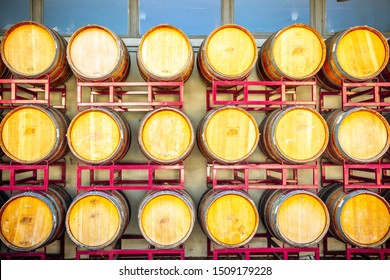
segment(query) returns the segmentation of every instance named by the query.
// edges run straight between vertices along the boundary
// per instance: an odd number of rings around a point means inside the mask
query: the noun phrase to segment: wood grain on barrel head
[[[258,216],[256,208],[245,198],[241,196],[232,194],[228,194],[220,197],[211,204],[208,210],[206,218],[206,223],[210,234],[217,240],[223,243],[232,245],[233,244],[239,244],[245,241],[252,236],[253,232],[256,232],[258,224]]]
[[[96,195],[90,195],[79,199],[69,210],[68,217],[67,216],[69,230],[74,238],[81,243],[90,246],[98,246],[106,243],[112,240],[116,235],[119,229],[120,217],[118,210],[112,201],[104,197]]]
[[[338,61],[343,70],[349,75],[358,78],[370,77],[376,74],[382,68],[387,64],[388,56],[386,46],[381,38],[371,30],[362,28],[353,30],[345,34],[338,43],[336,52]]]
[[[33,76],[45,72],[53,63],[56,53],[56,44],[51,34],[47,30],[37,25],[27,24],[25,25],[20,25],[10,32],[3,44],[3,56],[12,69],[27,76]]]
[[[79,115],[76,120],[73,120],[68,137],[70,137],[73,150],[81,157],[91,161],[99,161],[107,158],[117,150],[121,136],[119,127],[115,120],[109,115],[101,111],[91,111],[84,114]]]
[[[188,233],[192,227],[193,215],[191,210],[183,200],[176,196],[167,194],[168,195],[163,194],[155,197],[148,201],[144,207],[140,215],[142,229],[145,235],[154,242],[163,245],[172,245],[177,243],[187,236]]]
[[[193,138],[193,133],[191,125],[186,118],[177,112],[172,110],[161,110],[153,114],[146,120],[141,132],[142,142],[144,148],[151,157],[159,160],[166,161],[177,159],[187,152],[191,146]]]
[[[149,72],[153,75],[160,77],[171,77],[180,74],[188,64],[191,57],[191,45],[185,35],[175,28],[167,26],[165,27],[161,27],[154,29],[149,33],[145,34],[139,50],[143,65],[146,69]]]
[[[388,130],[385,121],[374,113],[367,110],[359,110],[349,114],[341,121],[338,136],[338,140],[343,150],[351,157],[361,159],[368,159],[376,157],[379,154],[383,154],[385,148],[388,144]]]
[[[285,113],[278,121],[275,130],[275,139],[278,147],[283,154],[289,158],[302,161],[316,158],[319,153],[320,155],[326,147],[328,142],[328,130],[326,122],[321,116],[314,113],[311,110],[303,108],[296,108],[298,109],[291,110]]]
[[[213,34],[209,40],[206,51],[210,65],[218,72],[224,75],[231,76],[239,75],[251,69],[257,57],[257,50],[256,45],[250,36],[245,31],[238,28],[226,27],[228,28],[222,28]]]
[[[305,78],[314,75],[321,67],[325,59],[325,44],[320,36],[310,29],[299,26],[293,26],[284,30],[276,36],[272,50],[272,56],[277,67],[287,76],[297,78]]]
[[[205,132],[205,139],[208,149],[218,158],[230,161],[240,160],[247,157],[254,149],[257,145],[258,141],[258,127],[253,117],[244,111],[233,108],[226,108],[228,109],[223,109],[215,113],[210,119],[206,125]]]
[[[72,66],[85,76],[91,78],[99,78],[109,74],[117,65],[120,58],[120,47],[115,37],[108,31],[102,28],[94,27],[82,29],[77,35],[73,37],[70,45],[68,49],[68,59],[71,59]]]
[[[302,193],[300,194],[296,194],[289,197],[281,203],[277,216],[277,222],[281,235],[291,242],[303,244],[306,243],[310,243],[318,239],[323,234],[325,229],[327,229],[329,223],[329,219],[326,211],[326,206],[321,203],[316,197]]]
[[[349,199],[345,204],[341,212],[340,221],[343,232],[351,239],[359,244],[370,245],[382,240],[388,233],[390,229],[390,215],[388,206],[380,199],[374,195],[366,194],[359,194]]]
[[[53,148],[55,144],[57,131],[52,119],[44,112],[35,108],[26,108],[10,112],[3,121],[1,129],[1,147],[14,157],[22,161],[32,162],[37,161],[45,157]]]
[[[53,224],[53,215],[49,207],[41,200],[35,197],[29,196],[22,196],[17,198],[16,198],[8,203],[3,210],[1,217],[1,231],[3,236],[8,242],[16,247],[23,248],[33,247],[34,246],[42,243],[48,238],[52,230]]]

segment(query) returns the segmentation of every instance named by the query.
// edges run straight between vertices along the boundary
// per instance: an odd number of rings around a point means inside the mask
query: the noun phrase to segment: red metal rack
[[[336,97],[341,103],[341,107],[344,112],[347,107],[363,106],[372,108],[378,111],[390,111],[390,82],[378,82],[376,79],[372,81],[362,82],[354,82],[346,80],[342,80],[342,87],[340,91],[327,91],[326,89],[320,88],[319,94],[320,98],[320,112],[326,112],[332,109],[330,108],[326,108],[325,97]]]
[[[13,75],[8,79],[0,79],[0,109],[11,109],[18,106],[29,104],[36,104],[54,108],[65,111],[66,109],[66,85],[61,85],[54,88],[50,88],[50,81],[48,75],[41,78],[31,79],[20,78]],[[60,104],[53,104],[53,100],[57,99],[60,99],[55,102]]]
[[[207,253],[208,257],[212,257],[214,260],[218,260],[220,256],[228,256],[232,255],[241,256],[243,259],[248,260],[252,257],[265,256],[272,256],[277,259],[282,259],[287,260],[291,257],[298,258],[300,257],[300,253],[310,253],[314,254],[314,258],[319,261],[320,257],[320,249],[318,244],[316,247],[302,247],[304,248],[288,247],[286,244],[282,243],[281,246],[277,243],[271,235],[267,233],[259,233],[255,235],[253,239],[265,239],[268,247],[260,248],[251,248],[249,244],[245,247],[235,248],[230,248],[214,247],[210,240],[208,238],[207,245]]]
[[[207,165],[207,182],[209,186],[215,189],[233,189],[233,188],[248,189],[318,189],[318,163],[299,165],[292,165],[281,163],[264,162],[256,163],[242,163],[231,165],[223,165],[214,162]],[[299,172],[301,171],[310,172],[312,176],[311,182],[307,183],[301,183],[299,180]],[[230,179],[218,179],[219,173],[224,171],[230,172]]]
[[[245,108],[247,110],[265,111],[274,110],[281,107],[289,105],[300,105],[311,106],[316,109],[317,103],[317,84],[315,78],[310,78],[312,79],[301,81],[295,81],[283,79],[279,81],[214,81],[211,87],[206,89],[206,94],[207,110],[226,105],[234,105]],[[298,92],[298,88],[303,87],[303,86],[310,87],[310,97],[306,97],[306,100],[302,98]]]
[[[389,259],[390,253],[390,249],[383,244],[377,248],[360,248],[352,246],[346,243],[341,242],[331,236],[326,235],[323,240],[323,250],[324,258],[330,257],[334,257],[338,256],[346,259],[347,260],[352,260],[354,256],[359,255],[366,259],[370,259],[371,256],[375,256],[381,260],[385,260],[387,255],[387,259]],[[344,249],[334,249],[330,247],[332,247],[329,243],[329,239],[333,240],[337,244],[344,247]]]
[[[85,165],[79,162],[77,163],[77,191],[84,190],[102,189],[107,190],[141,190],[164,189],[184,189],[184,166],[182,162],[172,165],[164,165],[152,163],[122,163],[106,165]],[[144,171],[146,174],[145,179],[138,179],[134,176],[131,175],[138,171]],[[100,171],[100,175],[105,172],[108,173],[108,178],[104,179],[97,179],[96,176],[99,170]],[[163,175],[170,178],[164,179],[158,179],[157,177]],[[83,183],[86,178],[89,178],[89,182]],[[86,173],[88,177],[85,176]]]
[[[0,190],[9,191],[12,193],[13,191],[30,190],[40,190],[47,191],[49,184],[56,184],[65,187],[66,183],[66,160],[61,160],[50,164],[46,161],[32,165],[24,165],[14,162],[0,164],[0,171],[1,181]],[[54,169],[59,170],[59,178],[51,178],[54,177],[49,175],[51,170],[53,175]]]
[[[149,111],[162,106],[169,106],[181,109],[183,108],[184,100],[184,87],[183,82],[111,82],[107,81],[101,82],[85,82],[77,81],[77,106],[79,111],[85,108],[96,106],[101,106],[110,107],[115,110],[120,111],[134,111],[138,112],[143,111]],[[163,100],[164,99],[168,99],[169,101]]]
[[[390,162],[376,162],[364,164],[356,164],[345,162],[341,164],[337,164],[329,162],[325,160],[321,160],[321,181],[323,185],[325,185],[336,182],[343,183],[344,191],[347,191],[349,189],[376,189],[378,190],[390,188],[389,179],[387,173],[390,169]],[[342,174],[342,178],[336,178],[332,176],[335,172],[329,168],[337,168]]]
[[[153,246],[149,244],[147,249],[123,249],[123,240],[130,239],[144,239],[142,236],[138,235],[124,234],[118,242],[119,248],[115,248],[108,250],[81,250],[76,247],[76,259],[78,260],[82,258],[82,256],[86,256],[89,258],[107,258],[111,260],[119,258],[134,257],[140,258],[141,257],[145,257],[149,260],[154,260],[157,256],[164,257],[174,257],[178,258],[182,260],[185,259],[185,249],[184,245],[181,245],[176,248],[172,249],[160,249]]]
[[[177,189],[184,189],[184,166],[182,162],[171,165],[162,165],[151,162],[145,163],[121,163],[106,165],[88,165],[78,162],[77,167],[77,183],[76,187],[77,191],[100,190],[134,190]],[[126,239],[145,239],[138,235],[124,234],[116,244],[121,248],[114,248],[99,250],[87,250],[76,248],[76,259],[80,259],[82,255],[86,256],[90,258],[96,257],[112,259],[120,257],[131,256],[136,256],[140,257],[145,256],[149,259],[154,259],[155,256],[179,256],[181,260],[185,258],[185,249],[183,244],[177,248],[167,249],[158,249],[151,245],[146,249],[122,249],[122,241]],[[134,172],[145,171],[145,178],[136,178]],[[105,171],[108,178],[97,178],[97,174],[101,176]],[[159,180],[158,176],[166,178]],[[84,180],[90,180],[86,183],[82,183]]]
[[[7,248],[6,252],[4,252],[0,253],[0,259],[12,260],[13,259],[41,259],[39,260],[54,259],[52,260],[64,259],[65,253],[65,233],[61,235],[61,237],[57,240],[53,242],[58,242],[60,250],[58,253],[53,253],[48,250],[47,246],[34,250],[35,251],[21,252],[13,251],[8,248]]]

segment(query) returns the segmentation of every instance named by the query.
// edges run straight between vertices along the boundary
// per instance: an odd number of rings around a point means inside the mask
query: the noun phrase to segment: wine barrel
[[[2,207],[0,211],[1,229],[0,234],[0,238],[5,245],[9,248],[18,251],[31,251],[41,247],[47,245],[56,240],[61,236],[64,231],[64,224],[67,208],[70,203],[70,197],[64,189],[55,185],[50,185],[47,192],[41,191],[24,191],[12,196]]]
[[[342,184],[335,183],[323,188],[318,195],[325,203],[329,211],[331,222],[329,230],[333,236],[343,242],[348,243],[354,246],[366,248],[379,246],[385,242],[390,236],[390,206],[383,197],[371,191],[362,189],[344,193]]]
[[[249,76],[257,60],[257,47],[255,39],[250,32],[241,26],[233,24],[225,24],[212,31],[202,43],[199,50],[197,58],[197,62],[199,74],[208,85],[212,84],[213,80],[244,80]]]
[[[76,115],[72,120],[67,131],[67,137],[68,145],[72,153],[80,160],[92,164],[103,164],[113,162],[117,162],[125,156],[130,146],[131,138],[131,131],[128,122],[121,113],[107,108],[102,107],[100,108],[92,108],[84,110]]]
[[[286,192],[279,190],[269,190],[264,191],[259,201],[259,211],[262,221],[268,232],[280,240],[296,247],[306,247],[319,243],[328,231],[330,223],[329,213],[324,203],[314,194],[305,190],[294,190]]]
[[[130,219],[130,206],[123,195],[118,191],[101,191],[95,190],[85,192],[77,195],[71,204],[67,213],[65,221],[66,230],[70,238],[77,246],[88,249],[95,250],[102,249],[110,245],[115,245],[115,243],[122,235],[126,229]]]
[[[330,138],[328,146],[323,155],[334,163],[339,163],[346,161],[357,163],[367,163],[375,161],[379,159],[388,151],[390,144],[390,127],[385,118],[379,113],[371,109],[363,107],[355,107],[344,112],[340,109],[335,110],[325,116],[329,129]]]
[[[324,63],[326,55],[326,50],[325,43],[318,31],[310,26],[303,24],[292,24],[272,34],[263,44],[259,52],[256,67],[258,76],[262,80],[280,80],[283,78],[288,78],[294,80],[303,80],[314,76],[320,70]]]
[[[257,230],[259,222],[258,212],[250,195],[242,190],[210,190],[205,192],[199,204],[198,211],[198,220],[204,232],[209,239],[221,246],[229,248],[236,248],[244,245],[251,241]]]
[[[194,131],[191,123],[187,116],[181,111],[177,109],[167,107],[163,107],[147,113],[141,122],[138,135],[138,142],[141,150],[146,157],[150,160],[164,164],[171,164],[185,159],[191,152],[195,143]]]
[[[251,114],[241,108],[233,106],[225,106],[209,111],[199,124],[197,131],[197,140],[199,148],[203,154],[207,159],[229,164],[240,162],[248,158],[254,151],[258,144],[259,138],[259,130],[256,121]]]
[[[65,82],[70,78],[72,72],[67,62],[66,53],[67,41],[62,37],[53,29],[38,23],[30,21],[24,21],[16,24],[9,28],[5,33],[0,45],[2,59],[10,71],[15,75],[29,79],[41,78],[48,74],[52,88]]]
[[[383,82],[390,82],[390,59],[388,63],[379,76],[380,80]],[[390,38],[387,42],[389,46],[390,49]]]
[[[166,82],[175,81],[187,81],[192,73],[194,65],[194,55],[191,43],[185,33],[178,28],[174,26],[166,24],[162,24],[153,27],[146,32],[142,37],[138,48],[137,57],[137,63],[139,71],[145,81],[162,81]]]
[[[67,59],[72,71],[77,78],[83,81],[97,82],[106,80],[118,82],[125,81],[128,76],[130,68],[130,57],[125,44],[120,37],[106,27],[92,24],[82,27],[73,33],[69,41],[67,48]]]
[[[10,74],[10,72],[3,61],[1,54],[1,47],[0,50],[0,79],[4,79],[8,77]],[[0,44],[1,46],[1,42],[0,40]]]
[[[366,26],[357,26],[336,33],[327,39],[325,41],[327,53],[325,61],[323,66],[317,74],[317,80],[321,87],[330,90],[339,90],[342,86],[342,81],[347,80],[359,82],[365,81],[373,78],[379,75],[386,66],[389,60],[389,47],[384,36],[378,31],[373,28]]]
[[[320,157],[327,147],[329,138],[329,133],[327,124],[321,115],[313,109],[302,106],[293,106],[275,110],[269,114],[261,123],[259,129],[261,135],[259,145],[263,152],[270,158],[278,162],[284,162],[294,164],[306,163],[315,160]]]
[[[68,118],[61,112],[53,108],[46,108],[36,105],[25,105],[16,108],[9,112],[3,119],[0,124],[0,145],[5,154],[13,160],[25,164],[33,164],[43,161],[54,162],[65,156],[68,151],[68,147],[66,141],[66,132],[69,122]]]
[[[195,205],[189,194],[183,190],[155,190],[153,191],[149,191],[139,205],[138,214],[138,222],[139,228],[143,236],[150,244],[155,246],[155,247],[167,249],[176,247],[185,242],[192,232],[195,222]]]

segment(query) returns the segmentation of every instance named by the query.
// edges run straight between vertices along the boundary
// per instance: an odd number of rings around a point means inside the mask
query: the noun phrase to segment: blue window
[[[310,25],[310,0],[275,0],[271,1],[263,0],[236,0],[234,3],[234,21],[235,23],[244,27],[253,33],[261,33],[274,32],[294,23],[301,23]]]
[[[187,36],[202,35],[207,35],[213,31],[216,28],[221,25],[221,1],[199,0],[194,1],[182,0],[139,0],[139,30],[141,35],[153,27],[160,24],[169,24],[180,28]]]
[[[96,24],[101,25],[109,29],[119,35],[127,35],[129,32],[129,1],[117,0],[96,0],[92,1],[86,0],[69,0],[65,1],[51,0],[44,0],[44,24],[55,29],[61,34],[72,34],[78,29],[89,24]]]
[[[17,0],[19,1],[11,0],[0,0],[0,33],[4,32],[10,27],[18,22],[30,20],[30,0]]]
[[[372,1],[362,0],[358,0],[339,2],[336,0],[326,0],[326,32],[331,33],[347,29],[351,27],[362,25],[366,25],[374,28],[381,32],[390,32],[390,0],[378,0]]]

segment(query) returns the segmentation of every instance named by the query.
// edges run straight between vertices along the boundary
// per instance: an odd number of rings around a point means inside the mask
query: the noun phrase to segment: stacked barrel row
[[[139,146],[147,159],[163,164],[172,164],[183,160],[191,153],[196,138],[200,150],[208,160],[228,164],[239,163],[249,158],[258,146],[270,158],[277,162],[303,164],[316,160],[323,154],[333,162],[349,161],[363,163],[374,161],[382,157],[389,147],[389,127],[386,120],[378,112],[365,108],[356,108],[346,112],[337,110],[324,117],[312,109],[299,106],[283,108],[273,111],[259,125],[253,116],[243,109],[233,106],[227,106],[209,111],[199,124],[196,134],[188,117],[181,110],[165,107],[148,113],[141,122],[137,137]],[[198,69],[205,82],[210,85],[214,80],[245,80],[255,65],[261,80],[279,80],[284,77],[299,80],[317,76],[321,84],[330,89],[339,88],[342,79],[365,80],[377,76],[386,66],[389,54],[387,43],[377,31],[367,27],[358,27],[336,34],[324,42],[319,34],[309,26],[298,24],[287,27],[272,35],[258,52],[255,39],[248,31],[238,25],[225,25],[215,30],[203,41],[197,57]],[[340,186],[328,186],[318,197],[311,192],[300,190],[285,192],[274,190],[264,192],[257,208],[247,192],[240,190],[221,191],[211,190],[205,193],[198,206],[198,219],[206,235],[218,244],[228,247],[238,247],[249,242],[257,230],[260,217],[267,230],[281,240],[296,246],[307,246],[319,242],[330,226],[333,234],[345,242],[350,242],[343,235],[351,235],[359,246],[372,246],[384,242],[389,236],[389,206],[385,200],[371,192],[355,193],[342,215],[333,214],[332,210],[342,206],[329,202],[340,190]],[[81,112],[70,121],[55,109],[29,105],[16,108],[6,115],[0,126],[1,146],[8,157],[24,164],[32,164],[45,160],[53,162],[64,156],[69,148],[78,159],[89,164],[106,164],[120,161],[127,153],[130,145],[131,129],[122,114],[106,108],[92,108]],[[123,81],[127,79],[130,61],[126,47],[120,38],[104,27],[93,25],[82,28],[73,34],[67,45],[55,32],[35,23],[20,23],[6,32],[1,45],[1,53],[6,65],[14,74],[34,78],[48,74],[53,86],[65,82],[69,76],[66,63],[78,79],[88,81]],[[69,236],[78,246],[94,249],[102,248],[114,243],[126,229],[130,218],[130,205],[120,192],[107,192],[98,190],[78,195],[71,203],[64,202],[59,206],[46,206],[50,210],[57,208],[57,216],[64,218],[66,211],[65,226]],[[191,233],[195,220],[194,203],[186,191],[165,190],[148,193],[140,204],[138,215],[139,227],[146,240],[159,247],[170,248],[183,243]],[[137,56],[137,63],[142,77],[148,81],[186,81],[190,77],[194,64],[193,52],[190,42],[183,32],[173,26],[161,25],[149,30],[141,40]],[[33,220],[31,216],[12,217],[13,209],[6,211],[10,204],[20,207],[18,197],[14,196],[2,207],[2,235],[7,245],[14,237],[16,246],[28,250],[51,241],[58,229],[51,229],[45,243],[27,239],[29,233],[25,226],[24,237],[19,237],[10,230],[9,224],[18,223],[30,227],[49,215]],[[50,45],[62,44],[61,48],[53,48],[52,56],[37,54],[29,62],[16,59],[18,46],[23,45],[25,53],[34,48],[23,41],[26,33],[41,33],[55,42]],[[374,236],[369,232],[357,232],[353,225],[374,229],[379,234]],[[349,222],[356,211],[367,213],[361,220]],[[366,204],[377,208],[378,216],[373,217],[373,210],[363,210]],[[358,48],[349,48],[354,41],[359,41],[358,53],[350,54]],[[359,65],[366,69],[354,72]],[[368,48],[370,59],[365,58]],[[68,56],[64,61],[65,48]],[[366,233],[362,241],[357,240]]]

